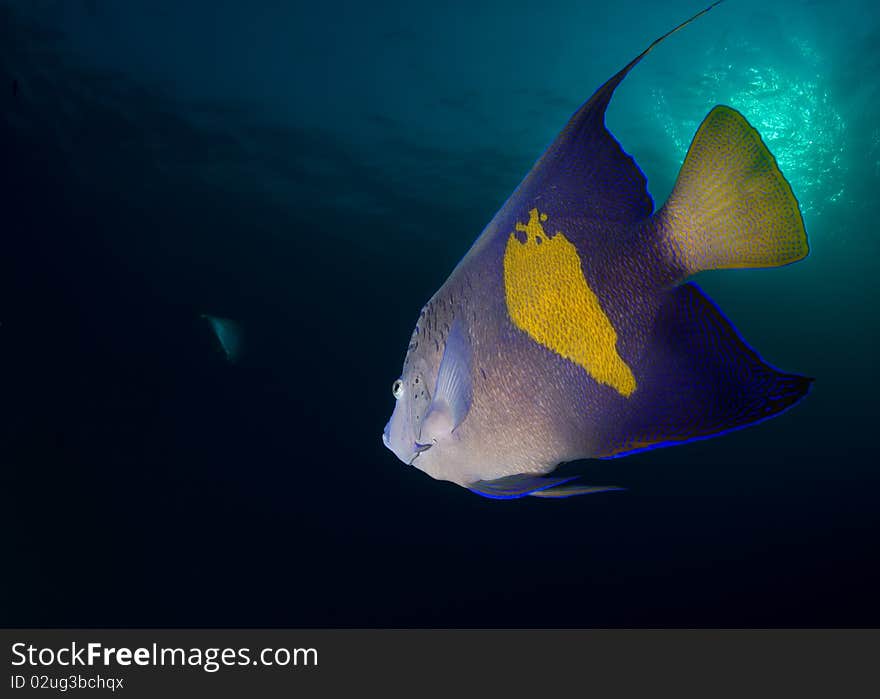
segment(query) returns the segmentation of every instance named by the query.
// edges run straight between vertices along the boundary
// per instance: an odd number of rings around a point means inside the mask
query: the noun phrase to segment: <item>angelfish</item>
[[[809,250],[798,201],[760,136],[739,112],[727,106],[714,106],[697,130],[668,201],[655,213],[643,173],[605,127],[605,112],[615,89],[633,67],[661,41],[712,8],[714,4],[661,37],[603,85],[580,108],[484,230],[444,284],[424,306],[410,340],[401,375],[391,386],[396,403],[382,442],[406,464],[490,498],[561,497],[615,489],[548,475],[562,462],[591,458],[603,459],[714,436],[768,419],[797,403],[807,392],[812,379],[775,370],[747,345],[724,315],[688,277],[704,270],[785,266],[806,257]]]

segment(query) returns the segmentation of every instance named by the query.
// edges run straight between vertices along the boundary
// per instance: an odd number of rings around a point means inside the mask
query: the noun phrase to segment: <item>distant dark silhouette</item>
[[[18,81],[15,79],[13,79],[12,86],[12,91],[13,97],[17,97],[18,95]]]

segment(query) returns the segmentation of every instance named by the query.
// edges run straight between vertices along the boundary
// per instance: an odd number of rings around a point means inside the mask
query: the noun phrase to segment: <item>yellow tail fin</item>
[[[717,106],[708,114],[695,135],[669,200],[658,213],[660,228],[675,260],[689,274],[712,269],[774,267],[798,261],[808,254],[807,238],[796,198],[774,159],[757,132],[738,111],[726,106]]]

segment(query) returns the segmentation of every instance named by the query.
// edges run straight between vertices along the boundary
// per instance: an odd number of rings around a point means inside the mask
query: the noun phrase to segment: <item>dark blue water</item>
[[[1,1],[0,6],[0,324],[0,551],[0,623],[6,625],[181,626],[880,626],[880,473],[876,465],[878,187],[880,168],[878,12],[872,3],[728,1],[654,51],[621,86],[608,116],[609,127],[646,172],[655,202],[665,200],[696,125],[716,102],[735,106],[761,131],[800,200],[813,250],[807,261],[783,269],[708,273],[699,281],[770,363],[818,378],[807,401],[774,421],[717,439],[588,466],[588,482],[625,484],[629,491],[554,502],[485,500],[402,465],[379,441],[409,335],[421,307],[582,100],[654,38],[701,8],[693,1],[373,3]],[[201,313],[234,319],[245,331],[241,362],[229,364]]]

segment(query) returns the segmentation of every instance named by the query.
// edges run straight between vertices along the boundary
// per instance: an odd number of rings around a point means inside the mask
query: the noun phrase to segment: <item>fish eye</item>
[[[395,398],[399,400],[403,394],[403,388],[404,386],[402,380],[398,379],[393,384],[392,389],[392,393]]]

